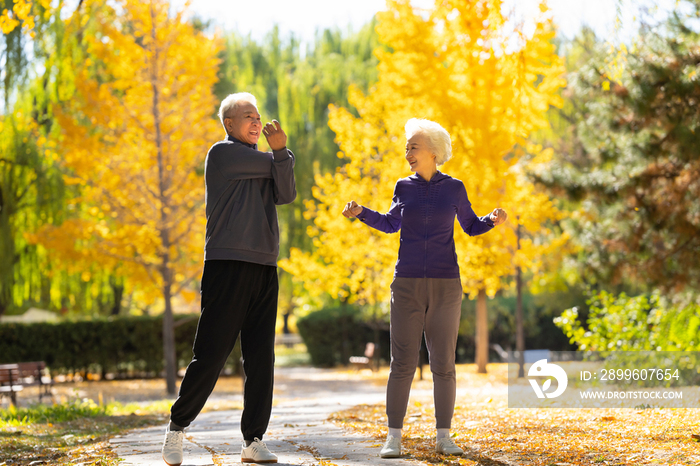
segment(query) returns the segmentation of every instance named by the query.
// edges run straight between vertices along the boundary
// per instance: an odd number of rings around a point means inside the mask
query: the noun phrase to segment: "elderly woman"
[[[454,220],[456,216],[463,230],[471,236],[482,234],[505,221],[508,215],[498,207],[489,216],[479,217],[472,210],[463,182],[437,171],[437,166],[444,164],[451,156],[451,140],[447,131],[436,122],[412,118],[406,124],[406,159],[414,175],[398,180],[390,209],[385,215],[351,201],[344,207],[343,216],[350,218],[356,217],[371,227],[387,233],[393,233],[401,230],[400,245],[391,292],[391,361],[386,405],[389,433],[379,456],[387,458],[401,456],[401,434],[411,385],[418,362],[421,337],[425,333],[434,387],[434,400],[437,432],[436,451],[441,454],[462,455],[463,451],[451,438],[449,432],[454,410],[456,387],[455,356],[463,293],[454,242]]]

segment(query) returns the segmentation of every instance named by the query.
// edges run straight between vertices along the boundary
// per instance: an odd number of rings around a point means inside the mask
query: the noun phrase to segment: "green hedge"
[[[363,322],[357,309],[349,306],[344,308],[333,308],[316,311],[298,320],[297,325],[300,334],[306,346],[313,365],[321,367],[331,367],[339,364],[346,365],[350,356],[360,356],[364,354],[366,343],[374,341],[374,332],[367,323]],[[389,331],[380,331],[380,344],[379,353],[381,358],[388,360],[390,348],[389,343]]]
[[[163,370],[164,364],[162,341],[162,316],[155,317],[146,316],[142,317],[121,317],[81,321],[69,321],[57,323],[40,323],[28,324],[8,323],[0,324],[0,363],[10,363],[28,361],[44,361],[53,373],[88,372],[114,373],[123,375],[136,373],[157,375]],[[198,320],[198,314],[185,316],[177,316],[175,329],[176,353],[179,367],[185,367],[192,359],[192,347]],[[227,366],[237,372],[240,353],[236,348],[227,362]]]

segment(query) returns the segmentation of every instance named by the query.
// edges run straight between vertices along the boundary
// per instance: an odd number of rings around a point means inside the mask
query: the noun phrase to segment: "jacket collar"
[[[431,180],[428,181],[431,182],[437,182],[449,178],[449,176],[444,174],[438,170]],[[419,175],[416,173],[413,174],[408,177],[413,181],[421,183],[429,183]]]
[[[236,142],[244,145],[250,148],[257,150],[257,144],[249,144],[239,140],[236,138],[230,135],[228,135],[227,138],[227,140],[234,142]]]

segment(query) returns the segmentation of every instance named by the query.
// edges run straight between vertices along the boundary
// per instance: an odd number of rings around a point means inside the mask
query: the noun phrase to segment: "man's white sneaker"
[[[183,459],[183,447],[184,431],[170,431],[168,427],[166,430],[165,437],[162,449],[162,455],[164,462],[170,466],[181,466]]]
[[[277,463],[278,459],[276,455],[270,452],[265,444],[256,437],[253,442],[247,447],[243,446],[241,453],[241,462],[246,463]]]
[[[401,456],[401,440],[402,439],[388,435],[386,441],[384,445],[380,451],[380,457],[385,458],[395,458]]]
[[[447,455],[454,455],[458,456],[463,455],[464,451],[459,447],[455,443],[451,438],[445,437],[436,442],[436,452]]]

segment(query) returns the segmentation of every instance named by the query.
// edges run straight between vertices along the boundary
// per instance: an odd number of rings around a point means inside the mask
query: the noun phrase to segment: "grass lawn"
[[[414,381],[404,428],[402,446],[403,452],[418,460],[434,464],[503,466],[512,464],[546,466],[614,465],[700,465],[700,409],[508,409],[507,404],[507,364],[493,364],[488,366],[489,374],[477,374],[474,364],[458,366],[457,403],[451,431],[457,443],[466,450],[463,458],[445,458],[434,454],[435,422],[431,390],[432,383],[428,369],[424,381]],[[334,414],[331,419],[342,427],[376,438],[378,448],[383,442],[387,432],[384,404],[359,406]],[[385,369],[371,376],[374,381],[389,376]]]
[[[57,384],[55,388],[54,405],[37,405],[34,390],[28,389],[20,393],[19,408],[4,406],[0,408],[0,466],[39,464],[63,465],[74,464],[95,465],[119,465],[108,439],[132,429],[167,423],[172,400],[165,395],[165,382],[161,379],[146,380],[97,381]],[[242,383],[240,377],[222,377],[204,410],[241,409],[241,397]]]
[[[85,464],[106,465],[119,464],[109,445],[109,438],[127,430],[165,422],[167,409],[163,403],[154,403],[150,407],[123,405],[115,403],[101,407],[93,402],[73,401],[65,404],[49,405],[36,405],[25,408],[12,408],[0,410],[0,465],[57,464]],[[137,409],[142,414],[134,414]],[[124,414],[129,410],[132,414]]]

